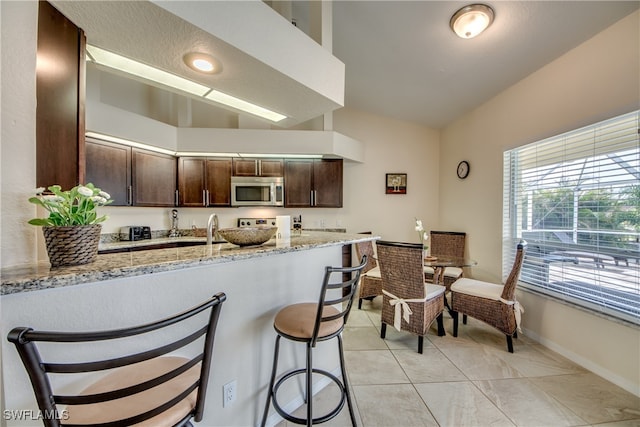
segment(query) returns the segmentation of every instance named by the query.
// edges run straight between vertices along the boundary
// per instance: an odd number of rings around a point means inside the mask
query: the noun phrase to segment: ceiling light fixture
[[[210,74],[214,74],[219,73],[222,69],[220,62],[216,59],[208,54],[192,52],[193,53],[188,53],[183,56],[183,60],[188,67],[196,71],[205,73]]]
[[[288,117],[232,96],[216,91],[209,87],[161,70],[91,45],[87,45],[87,55],[89,60],[99,65],[120,71],[148,81],[152,81],[196,96],[200,99],[212,101],[274,122],[278,122]]]
[[[494,17],[494,12],[492,8],[483,4],[471,4],[460,9],[453,15],[450,21],[450,28],[460,37],[466,39],[474,38],[485,30],[492,24]]]

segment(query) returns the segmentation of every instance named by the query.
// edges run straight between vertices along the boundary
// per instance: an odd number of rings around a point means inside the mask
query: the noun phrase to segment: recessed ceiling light
[[[450,21],[450,27],[459,37],[467,39],[475,37],[481,33],[492,24],[494,17],[494,12],[492,8],[483,4],[472,4],[459,9],[452,17]]]
[[[218,60],[207,54],[202,53],[198,53],[192,52],[184,55],[183,60],[187,66],[196,71],[211,74],[219,73],[222,69],[222,66]]]

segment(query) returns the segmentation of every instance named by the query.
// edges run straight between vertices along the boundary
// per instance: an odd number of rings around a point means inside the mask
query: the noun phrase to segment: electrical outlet
[[[223,386],[223,408],[230,407],[236,398],[236,393],[237,381],[233,380]]]

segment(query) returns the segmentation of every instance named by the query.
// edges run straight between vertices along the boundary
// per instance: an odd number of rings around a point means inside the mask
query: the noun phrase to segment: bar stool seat
[[[318,308],[318,304],[314,303],[298,303],[286,307],[280,310],[277,314],[274,321],[274,327],[279,334],[289,337],[294,337],[300,339],[312,339]],[[341,331],[344,324],[342,318],[321,323],[318,333],[318,339],[326,338]],[[333,307],[323,307],[322,317],[339,315],[340,311]]]
[[[146,427],[172,426],[177,427],[192,426],[191,420],[198,422],[203,420],[208,383],[212,365],[214,339],[222,305],[227,297],[222,291],[195,306],[157,321],[124,328],[95,331],[41,331],[23,326],[12,329],[6,338],[14,345],[24,365],[32,385],[41,414],[52,414],[42,418],[45,427],[75,426]],[[63,361],[51,351],[54,347],[59,350],[64,347],[70,359],[77,359],[75,352],[89,350],[95,342],[95,349],[82,356],[83,361]],[[89,383],[80,393],[74,391]]]
[[[120,418],[128,418],[147,411],[154,409],[158,402],[166,402],[199,380],[201,364],[197,364],[179,376],[167,382],[160,385],[128,397],[92,404],[85,405],[69,406],[65,423],[70,424],[93,424],[106,423],[112,421],[112,414],[117,413]],[[87,395],[107,392],[121,388],[133,386],[155,378],[167,373],[189,362],[188,358],[171,356],[169,357],[159,357],[149,361],[123,367],[100,379],[83,390],[79,395]],[[154,417],[136,425],[136,427],[167,427],[176,425],[196,407],[197,389],[185,398],[164,412]]]
[[[281,309],[276,315],[274,321],[274,328],[277,334],[276,338],[272,371],[261,426],[265,426],[271,403],[278,414],[288,421],[309,426],[325,422],[335,417],[342,409],[346,401],[348,406],[352,424],[356,425],[355,415],[350,396],[345,367],[341,334],[347,321],[361,273],[367,262],[366,254],[358,267],[326,267],[319,302],[315,303],[309,302],[292,304]],[[298,375],[305,375],[305,401],[307,405],[305,418],[296,417],[284,410],[277,401],[277,392],[284,382]],[[328,378],[340,388],[341,397],[336,407],[326,414],[313,418],[313,406],[312,377],[314,373]],[[276,381],[280,339],[283,337],[293,341],[306,343],[306,367],[287,371]],[[342,380],[326,370],[313,368],[312,359],[312,350],[318,341],[325,341],[337,337]],[[332,274],[342,278],[342,273],[351,273],[351,279],[337,283],[331,283]],[[332,299],[328,299],[328,291]]]

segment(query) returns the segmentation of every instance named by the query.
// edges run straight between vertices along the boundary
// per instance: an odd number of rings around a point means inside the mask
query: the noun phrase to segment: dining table
[[[461,257],[446,255],[433,254],[424,257],[424,266],[433,268],[433,283],[445,286],[444,285],[444,274],[447,267],[455,267],[459,268],[470,267],[477,265],[477,261],[468,257]],[[445,292],[444,299],[445,305],[449,311],[451,311]]]

